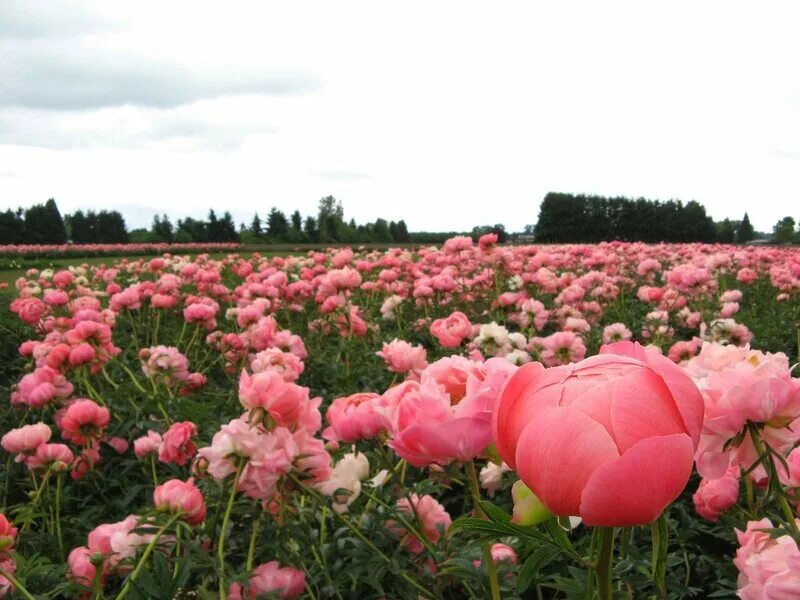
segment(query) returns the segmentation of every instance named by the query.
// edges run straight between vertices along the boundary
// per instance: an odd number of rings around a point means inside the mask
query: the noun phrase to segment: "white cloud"
[[[411,229],[470,229],[474,224],[503,222],[512,230],[535,221],[540,200],[548,190],[698,200],[717,218],[740,218],[746,209],[761,230],[800,207],[800,75],[798,71],[800,6],[790,2],[762,4],[673,2],[668,8],[633,2],[572,2],[549,5],[514,2],[491,5],[460,2],[386,4],[378,3],[102,3],[72,7],[19,17],[19,4],[1,29],[0,164],[16,176],[0,178],[0,195],[10,207],[55,196],[63,208],[111,206],[157,207],[175,217],[224,207],[242,221],[273,206],[312,214],[320,197],[330,193],[343,200],[348,219],[404,218]],[[149,223],[150,215],[141,210],[129,218],[136,225]]]

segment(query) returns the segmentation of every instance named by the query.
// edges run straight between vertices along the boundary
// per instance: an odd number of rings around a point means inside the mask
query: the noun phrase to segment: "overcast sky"
[[[24,206],[55,197],[64,213],[80,208],[117,208],[132,226],[148,225],[155,211],[203,218],[210,207],[230,210],[238,223],[274,207],[314,214],[319,197],[331,194],[342,200],[348,220],[405,219],[411,230],[466,230],[477,224],[503,223],[512,231],[536,220],[539,202],[548,190],[701,201],[715,218],[740,218],[747,209],[757,229],[768,230],[784,214],[800,217],[800,2],[547,2],[328,2],[66,2],[1,0],[0,5],[0,208]]]

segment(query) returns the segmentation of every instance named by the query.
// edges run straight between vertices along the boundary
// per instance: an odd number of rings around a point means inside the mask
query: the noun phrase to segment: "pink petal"
[[[643,439],[683,433],[688,433],[670,392],[660,377],[650,369],[644,367],[629,372],[624,379],[616,379],[614,387],[610,412],[613,429],[613,436],[622,455],[630,448]]]
[[[578,515],[583,488],[594,472],[603,465],[620,457],[616,445],[604,427],[579,410],[567,407],[543,410],[534,415],[519,439],[516,456],[516,469],[523,480],[554,514],[565,516]]]
[[[668,358],[659,354],[646,352],[640,344],[626,341],[601,346],[599,355],[615,355],[633,358],[640,361],[648,366],[661,376],[673,396],[680,414],[696,448],[698,444],[703,424],[704,410],[704,404],[701,394],[692,380],[682,369]]]
[[[491,428],[488,418],[458,418],[451,421],[435,425],[414,425],[404,430],[388,444],[398,455],[414,466],[421,467],[434,463],[445,464],[453,460],[468,461],[478,456],[491,442]]]
[[[587,526],[628,526],[646,524],[655,520],[671,502],[677,498],[685,487],[692,470],[693,445],[690,437],[684,433],[642,440],[616,460],[607,463],[598,468],[591,477],[583,490],[580,502],[580,515]]]

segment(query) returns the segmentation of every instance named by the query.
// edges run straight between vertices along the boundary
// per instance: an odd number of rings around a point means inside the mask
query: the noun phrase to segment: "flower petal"
[[[692,470],[693,443],[690,437],[684,433],[667,436],[651,438],[640,441],[618,459],[601,466],[594,472],[583,490],[580,502],[580,515],[587,526],[628,526],[646,524],[655,520],[671,502],[677,498],[685,487]]]

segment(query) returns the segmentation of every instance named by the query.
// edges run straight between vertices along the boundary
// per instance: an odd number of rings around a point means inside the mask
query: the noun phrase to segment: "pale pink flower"
[[[431,495],[425,495],[421,497],[414,493],[410,493],[410,499],[402,498],[396,502],[397,511],[403,513],[406,518],[418,517],[422,528],[421,532],[430,543],[436,544],[440,538],[448,529],[452,521],[450,516],[441,504],[436,501]],[[424,548],[423,542],[412,533],[406,530],[404,526],[396,521],[390,520],[386,522],[386,527],[394,534],[409,551],[415,554],[421,553]]]

